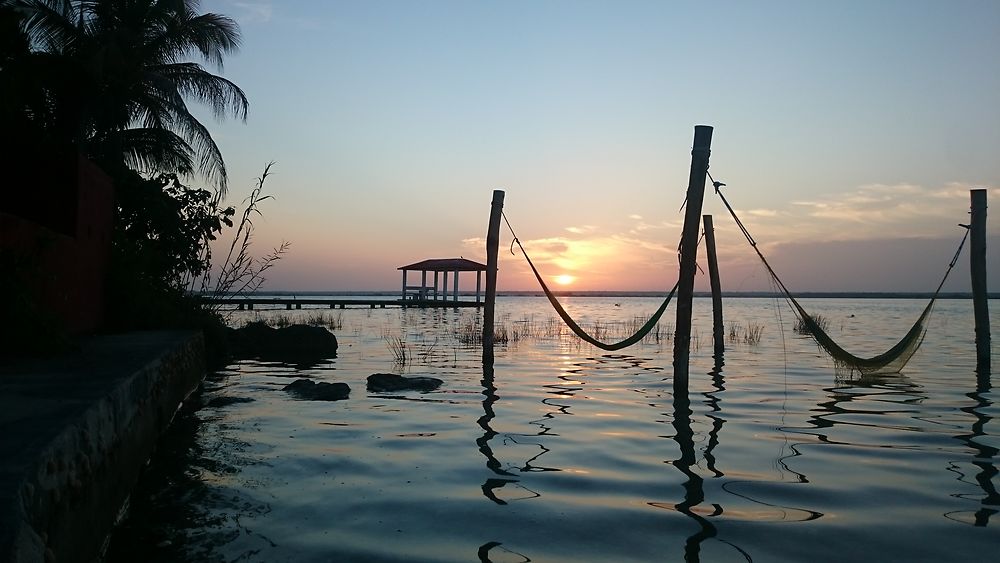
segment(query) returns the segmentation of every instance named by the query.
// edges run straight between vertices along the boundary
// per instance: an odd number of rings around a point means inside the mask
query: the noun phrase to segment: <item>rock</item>
[[[349,398],[350,388],[347,384],[339,382],[335,383],[329,383],[323,382],[317,383],[308,379],[299,379],[287,385],[282,389],[302,399],[332,401],[345,399]]]
[[[253,402],[254,399],[247,397],[217,396],[209,400],[206,405],[210,407],[225,407],[233,404]]]
[[[338,346],[337,338],[324,327],[304,325],[292,325],[278,329],[270,327],[263,323],[249,323],[241,329],[231,329],[229,333],[230,343],[236,357],[254,357],[265,359],[300,361],[308,362],[312,360],[336,357]]]
[[[442,380],[430,377],[405,377],[395,374],[377,373],[367,377],[367,390],[375,392],[413,390],[425,392],[437,389],[443,382]]]

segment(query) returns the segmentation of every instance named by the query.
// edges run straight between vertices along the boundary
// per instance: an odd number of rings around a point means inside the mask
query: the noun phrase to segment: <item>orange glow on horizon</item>
[[[555,276],[554,280],[557,284],[562,285],[568,285],[574,282],[576,278],[573,276],[566,274]]]

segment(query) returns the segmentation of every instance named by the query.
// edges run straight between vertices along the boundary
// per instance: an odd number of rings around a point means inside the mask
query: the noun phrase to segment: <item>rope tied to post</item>
[[[568,313],[544,281],[540,273],[531,260],[518,238],[504,212],[502,212],[503,218],[512,235],[511,251],[514,255],[513,249],[514,243],[519,247],[540,286],[551,304],[564,323],[580,338],[598,348],[609,351],[614,351],[629,347],[639,342],[649,334],[659,321],[677,290],[676,283],[659,307],[647,321],[632,335],[616,343],[606,343],[598,340],[585,331]]]
[[[868,358],[860,357],[850,353],[833,340],[816,320],[795,298],[778,276],[759,248],[757,242],[740,219],[720,189],[726,184],[715,181],[709,173],[717,194],[741,231],[765,267],[769,275],[780,290],[800,320],[802,328],[831,356],[838,367],[855,370],[863,374],[874,373],[898,372],[902,369],[919,347],[926,332],[926,324],[938,296],[949,275],[956,264],[969,233],[969,226],[960,224],[966,231],[938,286],[921,314],[901,340],[884,353]]]

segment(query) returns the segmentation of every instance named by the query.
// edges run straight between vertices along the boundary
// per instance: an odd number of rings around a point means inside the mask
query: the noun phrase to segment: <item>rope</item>
[[[897,372],[902,369],[919,346],[926,331],[925,323],[942,288],[958,259],[969,233],[969,228],[965,224],[966,231],[950,263],[929,302],[916,321],[903,338],[886,352],[870,358],[863,358],[849,353],[834,341],[797,301],[773,269],[758,247],[757,243],[720,190],[725,184],[716,181],[709,175],[717,194],[777,285],[814,339],[832,356],[837,363],[865,373],[880,372],[892,364]]]
[[[517,244],[549,301],[563,321],[575,334],[583,340],[601,349],[609,351],[616,351],[633,345],[639,342],[648,335],[651,330],[655,327],[675,293],[677,288],[676,284],[656,311],[633,335],[621,341],[614,343],[608,343],[602,342],[593,337],[580,327],[562,306],[556,297],[548,287],[514,232],[505,214],[501,212],[505,222],[510,230],[513,240],[511,247],[513,254],[513,244]]]

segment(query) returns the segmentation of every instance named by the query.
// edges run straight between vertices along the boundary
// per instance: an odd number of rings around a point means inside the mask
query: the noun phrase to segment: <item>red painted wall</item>
[[[94,164],[78,156],[74,164],[71,159],[66,165],[52,164],[47,169],[35,168],[34,189],[12,198],[0,209],[0,251],[25,266],[18,271],[39,305],[61,318],[70,332],[78,334],[97,330],[103,325],[105,280],[109,258],[114,208],[114,190],[110,178]]]

